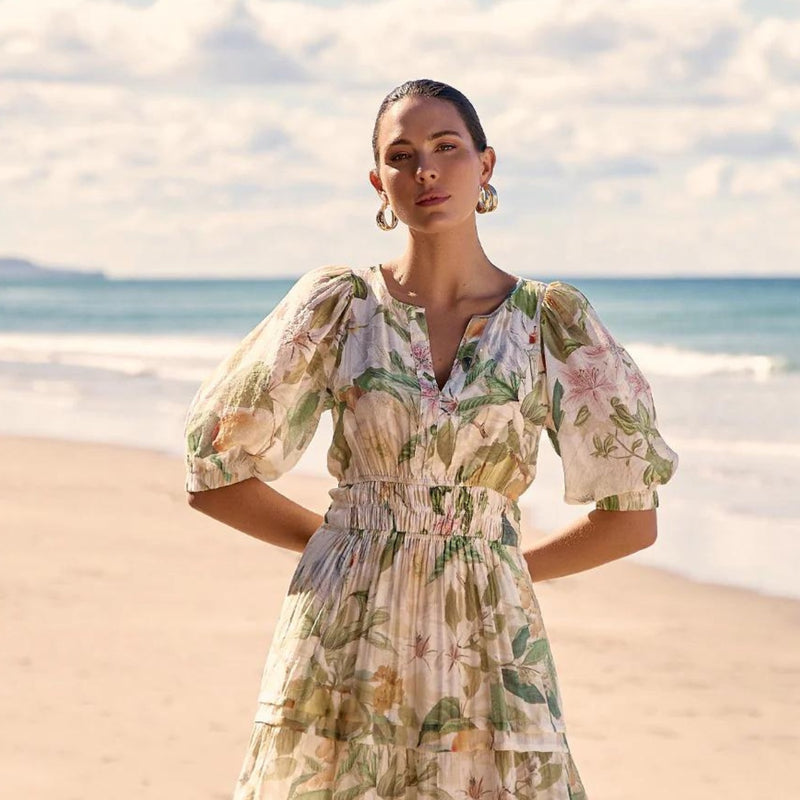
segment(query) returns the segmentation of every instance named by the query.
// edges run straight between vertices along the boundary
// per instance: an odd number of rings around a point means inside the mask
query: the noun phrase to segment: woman
[[[310,270],[198,390],[187,418],[187,488],[191,506],[263,541],[302,552],[267,658],[256,719],[235,798],[332,798],[534,798],[548,800],[586,797],[567,742],[556,672],[532,583],[589,569],[650,545],[656,539],[657,486],[671,478],[678,458],[659,435],[650,387],[626,351],[614,341],[583,294],[570,284],[523,279],[497,268],[484,253],[477,234],[475,212],[493,212],[498,196],[490,185],[495,159],[473,107],[459,91],[439,82],[418,79],[399,86],[382,103],[374,126],[372,183],[382,202],[376,221],[386,231],[401,221],[409,228],[404,254],[391,261],[366,267],[323,267]],[[562,459],[567,503],[595,503],[595,510],[522,553],[518,498],[534,479],[541,430],[545,430]],[[328,408],[335,424],[327,465],[338,481],[324,518],[294,503],[266,485],[295,465]]]

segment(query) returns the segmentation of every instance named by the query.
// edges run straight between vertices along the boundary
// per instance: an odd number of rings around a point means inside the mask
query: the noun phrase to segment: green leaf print
[[[387,744],[394,743],[395,727],[384,714],[374,714],[372,717],[372,734],[376,743]]]
[[[502,730],[506,731],[511,729],[505,695],[503,688],[500,684],[492,684],[490,687],[491,708],[490,719],[494,728],[498,730]]]
[[[459,413],[463,418],[467,416],[467,412],[474,412],[487,405],[501,405],[509,401],[508,393],[492,393],[463,399],[459,401],[458,408]]]
[[[455,501],[455,512],[461,517],[462,523],[462,531],[468,535],[474,512],[474,503],[473,498],[469,491],[468,487],[461,486],[456,490]]]
[[[547,764],[542,765],[539,770],[539,775],[541,779],[540,783],[536,785],[536,790],[541,791],[547,789],[556,783],[561,777],[563,769],[561,764],[552,762]]]
[[[410,332],[408,326],[398,322],[393,311],[384,305],[378,305],[374,313],[375,316],[381,316],[383,323],[389,327],[402,339],[406,342],[410,342]]]
[[[359,759],[358,766],[359,771],[364,778],[368,781],[371,786],[376,785],[378,777],[378,757],[377,752],[372,752],[365,758]]]
[[[553,390],[553,400],[552,415],[555,431],[558,431],[561,425],[563,419],[564,413],[561,407],[561,403],[564,391],[561,382],[557,379],[555,382]]]
[[[512,380],[506,381],[494,376],[487,376],[486,383],[491,392],[491,396],[495,396],[502,399],[497,402],[509,402],[518,400],[518,389]]]
[[[229,405],[244,408],[262,408],[272,411],[272,399],[268,391],[271,367],[263,362],[257,362],[249,367],[245,374],[237,376],[235,389],[229,402]]]
[[[547,639],[538,639],[533,642],[528,650],[523,661],[523,665],[527,665],[541,661],[550,658],[550,647]]]
[[[445,466],[449,468],[456,446],[456,440],[455,427],[451,419],[448,418],[445,423],[438,428],[437,439],[436,443],[438,455]]]
[[[473,621],[479,618],[482,611],[478,586],[473,575],[470,573],[467,579],[464,587],[465,607],[465,613],[467,620]],[[485,651],[481,651],[481,656],[485,657]]]
[[[524,653],[531,632],[527,626],[522,626],[517,631],[512,642],[512,651],[515,659],[519,658]]]
[[[612,453],[618,449],[617,443],[615,445],[614,435],[609,433],[602,440],[599,434],[594,434],[593,439],[594,450],[591,454],[592,456],[606,458],[610,457]]]
[[[470,699],[476,695],[482,683],[484,674],[480,667],[474,666],[468,664],[460,663],[459,666],[464,677],[464,682],[461,687],[466,699]]]
[[[610,495],[599,501],[600,505],[598,507],[604,510],[615,511],[620,509],[620,499],[618,495]]]
[[[392,565],[398,552],[402,548],[406,533],[402,532],[394,531],[387,537],[387,541],[382,552],[380,560],[380,573]]]
[[[376,789],[377,793],[380,798],[397,798],[405,796],[406,782],[406,770],[398,770],[397,761],[397,754],[392,756],[387,765],[386,770],[378,782]]]
[[[455,634],[462,615],[459,607],[458,596],[451,585],[447,590],[445,597],[445,621],[451,631]]]
[[[366,299],[368,295],[368,287],[366,281],[360,276],[351,271],[347,276],[353,286],[353,296],[362,300]]]
[[[452,559],[456,557],[467,563],[474,562],[483,562],[482,556],[472,543],[471,538],[458,535],[454,535],[447,538],[444,543],[442,551],[437,557],[434,563],[434,567],[427,581],[429,583],[437,579],[444,573],[446,564]]]
[[[190,454],[197,454],[199,450],[199,446],[202,439],[202,429],[198,429],[189,433],[187,437],[187,449]]]
[[[359,752],[357,747],[348,748],[347,754],[339,763],[337,771],[337,778],[348,774],[353,768],[358,758]]]
[[[574,351],[583,346],[591,346],[594,342],[585,329],[585,319],[577,323],[572,322],[579,311],[578,302],[574,295],[559,292],[558,303],[559,313],[548,308],[542,317],[543,331],[543,337],[546,341],[547,350],[558,360],[564,364]],[[585,316],[581,310],[581,317]]]
[[[499,602],[500,596],[500,588],[495,573],[495,569],[494,569],[487,573],[486,580],[487,582],[481,600],[483,605],[487,605],[496,608]]]
[[[415,454],[417,448],[422,440],[422,436],[418,434],[411,437],[402,447],[399,454],[398,463],[402,463],[412,458]]]
[[[468,364],[474,361],[478,343],[478,340],[474,339],[469,339],[460,347],[457,353],[456,358],[461,361],[466,361]]]
[[[557,435],[553,430],[548,427],[546,430],[549,440],[550,440],[556,454],[560,456],[560,445],[558,440]]]
[[[646,431],[651,432],[652,430],[652,424],[650,412],[641,399],[637,399],[637,418],[641,420],[642,426]]]
[[[489,543],[490,548],[497,557],[507,565],[515,576],[519,576],[521,572],[519,565],[508,551],[506,546],[499,541],[494,540]]]
[[[395,371],[402,374],[409,372],[408,366],[400,353],[396,350],[390,350],[389,355],[390,361]]]
[[[283,440],[283,453],[285,458],[296,449],[302,448],[306,438],[311,435],[313,426],[308,423],[315,415],[320,399],[320,393],[315,390],[309,390],[302,395],[297,404],[289,413],[287,417],[287,432]]]
[[[466,374],[464,383],[465,387],[470,385],[484,374],[489,373],[495,368],[495,363],[492,359],[483,360],[475,358],[472,362],[472,365]]]
[[[431,501],[433,509],[437,514],[444,515],[444,499],[447,494],[453,490],[453,486],[443,486],[437,485],[429,488],[429,497]]]
[[[532,391],[525,395],[520,406],[520,412],[525,419],[535,425],[542,425],[546,419],[548,408],[546,404],[541,402],[539,391]]]
[[[218,455],[214,455],[210,457],[210,461],[218,467],[222,471],[223,477],[225,481],[231,481],[232,475],[226,470],[222,461]]]
[[[385,637],[374,632],[370,632],[371,628],[388,621],[388,612],[384,609],[375,609],[368,612],[368,591],[360,590],[349,594],[334,618],[320,636],[320,643],[327,650],[337,650],[360,638],[366,638],[385,650]],[[358,619],[345,624],[345,619],[351,618],[352,614],[346,605],[349,600],[354,600],[358,605]]]
[[[547,691],[547,704],[550,711],[553,716],[557,718],[561,718],[561,712],[556,694],[551,691]]]
[[[340,301],[339,293],[333,293],[317,305],[314,309],[309,325],[309,330],[316,330],[324,326],[330,322]]]
[[[580,426],[589,419],[590,413],[587,405],[583,404],[579,410],[574,421],[574,426]]]
[[[519,308],[526,317],[534,319],[539,303],[539,299],[536,285],[527,281],[512,295],[512,304]]]
[[[641,420],[637,419],[618,397],[612,397],[610,401],[615,413],[609,416],[614,425],[626,434],[631,435],[637,432],[642,432]]]
[[[518,538],[516,530],[510,522],[504,513],[501,518],[502,522],[501,530],[502,528],[501,542],[503,545],[512,546],[516,546],[518,543]]]
[[[352,452],[346,437],[344,429],[344,414],[347,404],[343,402],[338,404],[332,440],[329,452],[332,458],[340,464],[343,471],[346,471],[349,467],[352,455]]]
[[[517,671],[510,668],[502,668],[501,671],[505,688],[511,693],[529,703],[543,703],[547,702],[545,698],[540,691],[535,685],[522,682]]]
[[[365,392],[378,391],[387,392],[401,402],[407,401],[410,393],[419,394],[418,380],[415,376],[390,372],[385,368],[370,367],[352,382]]]
[[[420,727],[421,733],[432,731],[440,732],[442,728],[448,721],[462,718],[462,713],[458,697],[447,696],[440,699],[428,712],[422,722]]]
[[[645,456],[649,463],[644,473],[643,478],[648,487],[652,486],[655,483],[666,483],[669,479],[674,471],[675,465],[671,460],[665,459],[658,454],[650,443]]]
[[[308,363],[304,355],[301,354],[300,356],[291,360],[289,368],[280,375],[280,379],[281,383],[291,385],[301,383],[302,379],[309,373],[308,367]],[[317,356],[317,351],[313,354]],[[316,363],[319,364],[318,360]]]

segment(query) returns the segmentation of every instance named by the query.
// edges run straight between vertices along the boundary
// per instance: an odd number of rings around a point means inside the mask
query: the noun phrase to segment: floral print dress
[[[199,388],[186,415],[187,490],[197,493],[254,477],[270,482],[292,468],[308,445],[325,410],[332,412],[334,435],[327,454],[327,467],[338,483],[323,521],[308,542],[289,586],[264,670],[253,729],[234,800],[374,800],[386,798],[431,798],[437,800],[581,800],[587,796],[570,753],[555,666],[530,576],[520,549],[520,496],[534,480],[541,432],[545,432],[562,460],[566,502],[611,510],[646,510],[658,506],[657,486],[671,479],[678,459],[659,434],[650,386],[625,349],[613,339],[584,295],[571,284],[521,279],[496,310],[470,318],[444,387],[436,385],[424,309],[393,298],[378,264],[367,267],[325,266],[309,271]]]

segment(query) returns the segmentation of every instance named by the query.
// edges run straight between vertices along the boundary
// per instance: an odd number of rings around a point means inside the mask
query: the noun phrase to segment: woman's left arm
[[[655,509],[636,511],[609,511],[597,509],[577,519],[561,530],[539,541],[523,553],[533,582],[561,577],[589,569],[623,557],[652,545],[657,537],[657,513]]]

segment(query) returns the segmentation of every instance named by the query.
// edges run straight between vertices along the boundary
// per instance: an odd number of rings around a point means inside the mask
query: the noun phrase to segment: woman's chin
[[[428,213],[423,216],[421,215],[406,223],[409,229],[422,233],[442,233],[451,230],[457,229],[465,225],[469,221],[470,216],[461,219],[443,210],[440,212]]]

